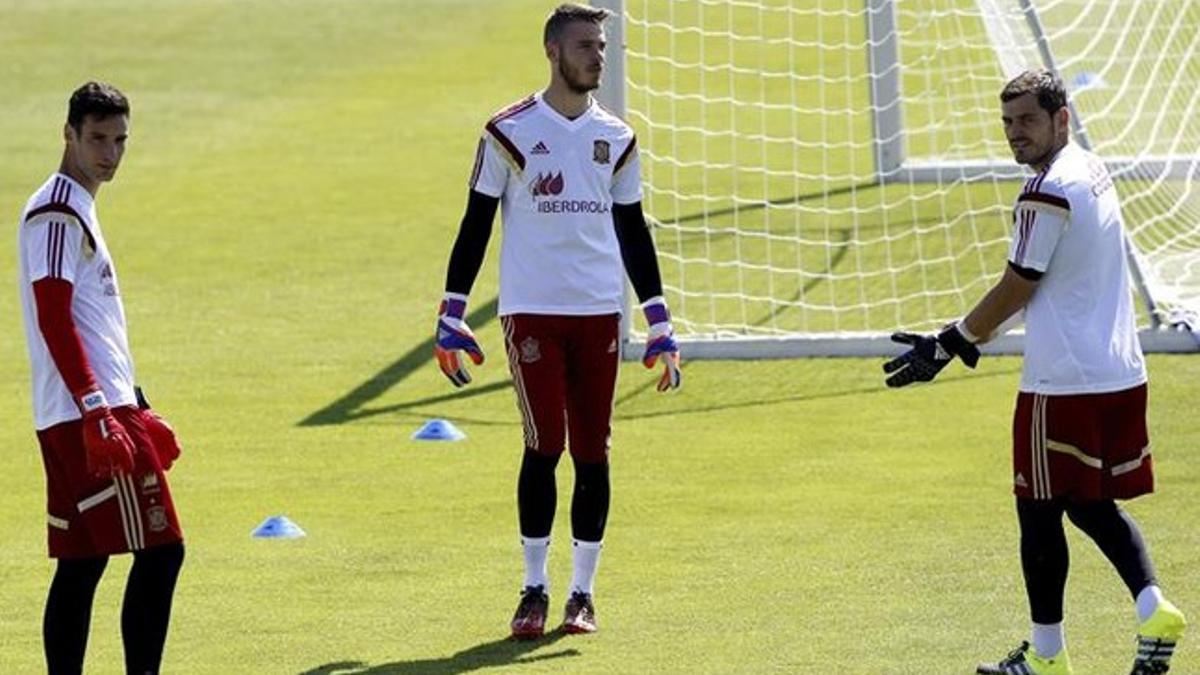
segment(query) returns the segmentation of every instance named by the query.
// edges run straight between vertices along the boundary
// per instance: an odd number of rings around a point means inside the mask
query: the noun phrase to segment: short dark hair
[[[1034,94],[1041,108],[1052,114],[1067,105],[1067,95],[1065,87],[1061,79],[1048,70],[1028,70],[1017,76],[1007,83],[1000,94],[1000,99],[1003,104],[1026,94]]]
[[[585,21],[601,26],[613,14],[609,9],[592,7],[575,3],[563,3],[556,8],[547,19],[544,30],[543,39],[543,44],[560,41],[565,27],[574,21]]]
[[[125,95],[112,85],[103,82],[89,81],[74,91],[70,98],[67,122],[77,133],[81,131],[83,122],[86,116],[91,115],[99,119],[103,119],[115,115],[129,115],[130,111],[129,103]]]

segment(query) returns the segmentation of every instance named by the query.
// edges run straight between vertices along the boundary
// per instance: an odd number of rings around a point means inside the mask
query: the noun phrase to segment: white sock
[[[1164,598],[1163,594],[1157,585],[1151,584],[1142,589],[1137,596],[1136,601],[1136,611],[1140,622],[1144,622],[1150,618],[1157,608],[1159,604]]]
[[[1035,651],[1040,657],[1051,658],[1059,654],[1065,648],[1065,640],[1063,626],[1061,622],[1054,624],[1032,624],[1032,643]]]
[[[589,594],[593,593],[593,585],[602,546],[602,542],[587,542],[573,539],[573,577],[571,585],[571,593],[580,592]]]
[[[550,536],[540,538],[533,538],[521,537],[525,564],[525,574],[524,587],[535,586],[541,586],[548,591],[549,587],[547,568],[548,549],[550,542]]]

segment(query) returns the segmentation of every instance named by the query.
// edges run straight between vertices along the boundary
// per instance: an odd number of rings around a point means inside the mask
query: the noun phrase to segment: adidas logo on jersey
[[[1016,486],[1024,488],[1028,488],[1028,484],[1025,478],[1022,473],[1018,472],[1016,475],[1014,482]]]
[[[546,145],[542,141],[538,141],[531,150],[531,155],[546,155],[550,154],[550,151]]]

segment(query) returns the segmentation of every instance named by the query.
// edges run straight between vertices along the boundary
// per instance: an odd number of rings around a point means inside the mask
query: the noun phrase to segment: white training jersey
[[[469,183],[470,189],[501,199],[503,230],[500,267],[499,315],[522,314],[592,315],[623,312],[624,270],[612,217],[612,203],[631,204],[641,200],[640,168],[634,133],[626,123],[594,102],[575,120],[563,117],[535,94],[499,112],[486,124]]]
[[[33,403],[36,429],[41,430],[63,422],[81,418],[79,409],[52,359],[38,324],[37,311],[32,284],[42,278],[58,278],[73,284],[72,317],[90,367],[110,406],[135,405],[133,364],[128,344],[125,318],[115,271],[101,231],[92,196],[84,187],[62,174],[54,174],[29,200],[22,215],[18,233],[19,288],[32,373]]]
[[[1026,337],[1021,391],[1045,394],[1085,394],[1125,390],[1146,382],[1147,376],[1135,324],[1127,255],[1128,249],[1116,188],[1102,160],[1074,143],[1068,143],[1046,167],[1026,183],[1014,209],[1014,229],[1008,260],[1017,266],[1045,273],[1025,310]]]

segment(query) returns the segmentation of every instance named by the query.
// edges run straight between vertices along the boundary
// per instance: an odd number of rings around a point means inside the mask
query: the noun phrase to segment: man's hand
[[[467,297],[460,294],[447,293],[439,308],[434,351],[440,369],[455,386],[459,387],[469,383],[471,379],[459,352],[466,352],[474,364],[479,365],[484,362],[484,354],[470,329],[463,319]]]
[[[891,338],[895,342],[911,345],[911,349],[883,365],[884,372],[891,374],[886,380],[887,387],[902,387],[917,381],[925,382],[932,381],[941,370],[957,355],[969,368],[974,368],[978,361],[980,354],[976,346],[965,337],[956,324],[952,324],[936,335],[922,335],[901,332],[893,334]]]
[[[134,465],[134,445],[123,427],[112,414],[101,390],[96,389],[78,396],[77,402],[83,414],[83,442],[86,454],[86,464],[89,472],[97,478],[132,472]]]
[[[643,304],[644,313],[649,327],[646,346],[642,360],[645,368],[653,368],[661,358],[664,365],[664,370],[657,384],[657,390],[661,392],[670,389],[678,389],[681,385],[681,377],[679,348],[674,338],[673,330],[664,298],[659,296],[649,300]]]
[[[182,452],[172,426],[156,412],[152,410],[140,387],[135,387],[137,403],[143,421],[163,471],[168,471]]]

